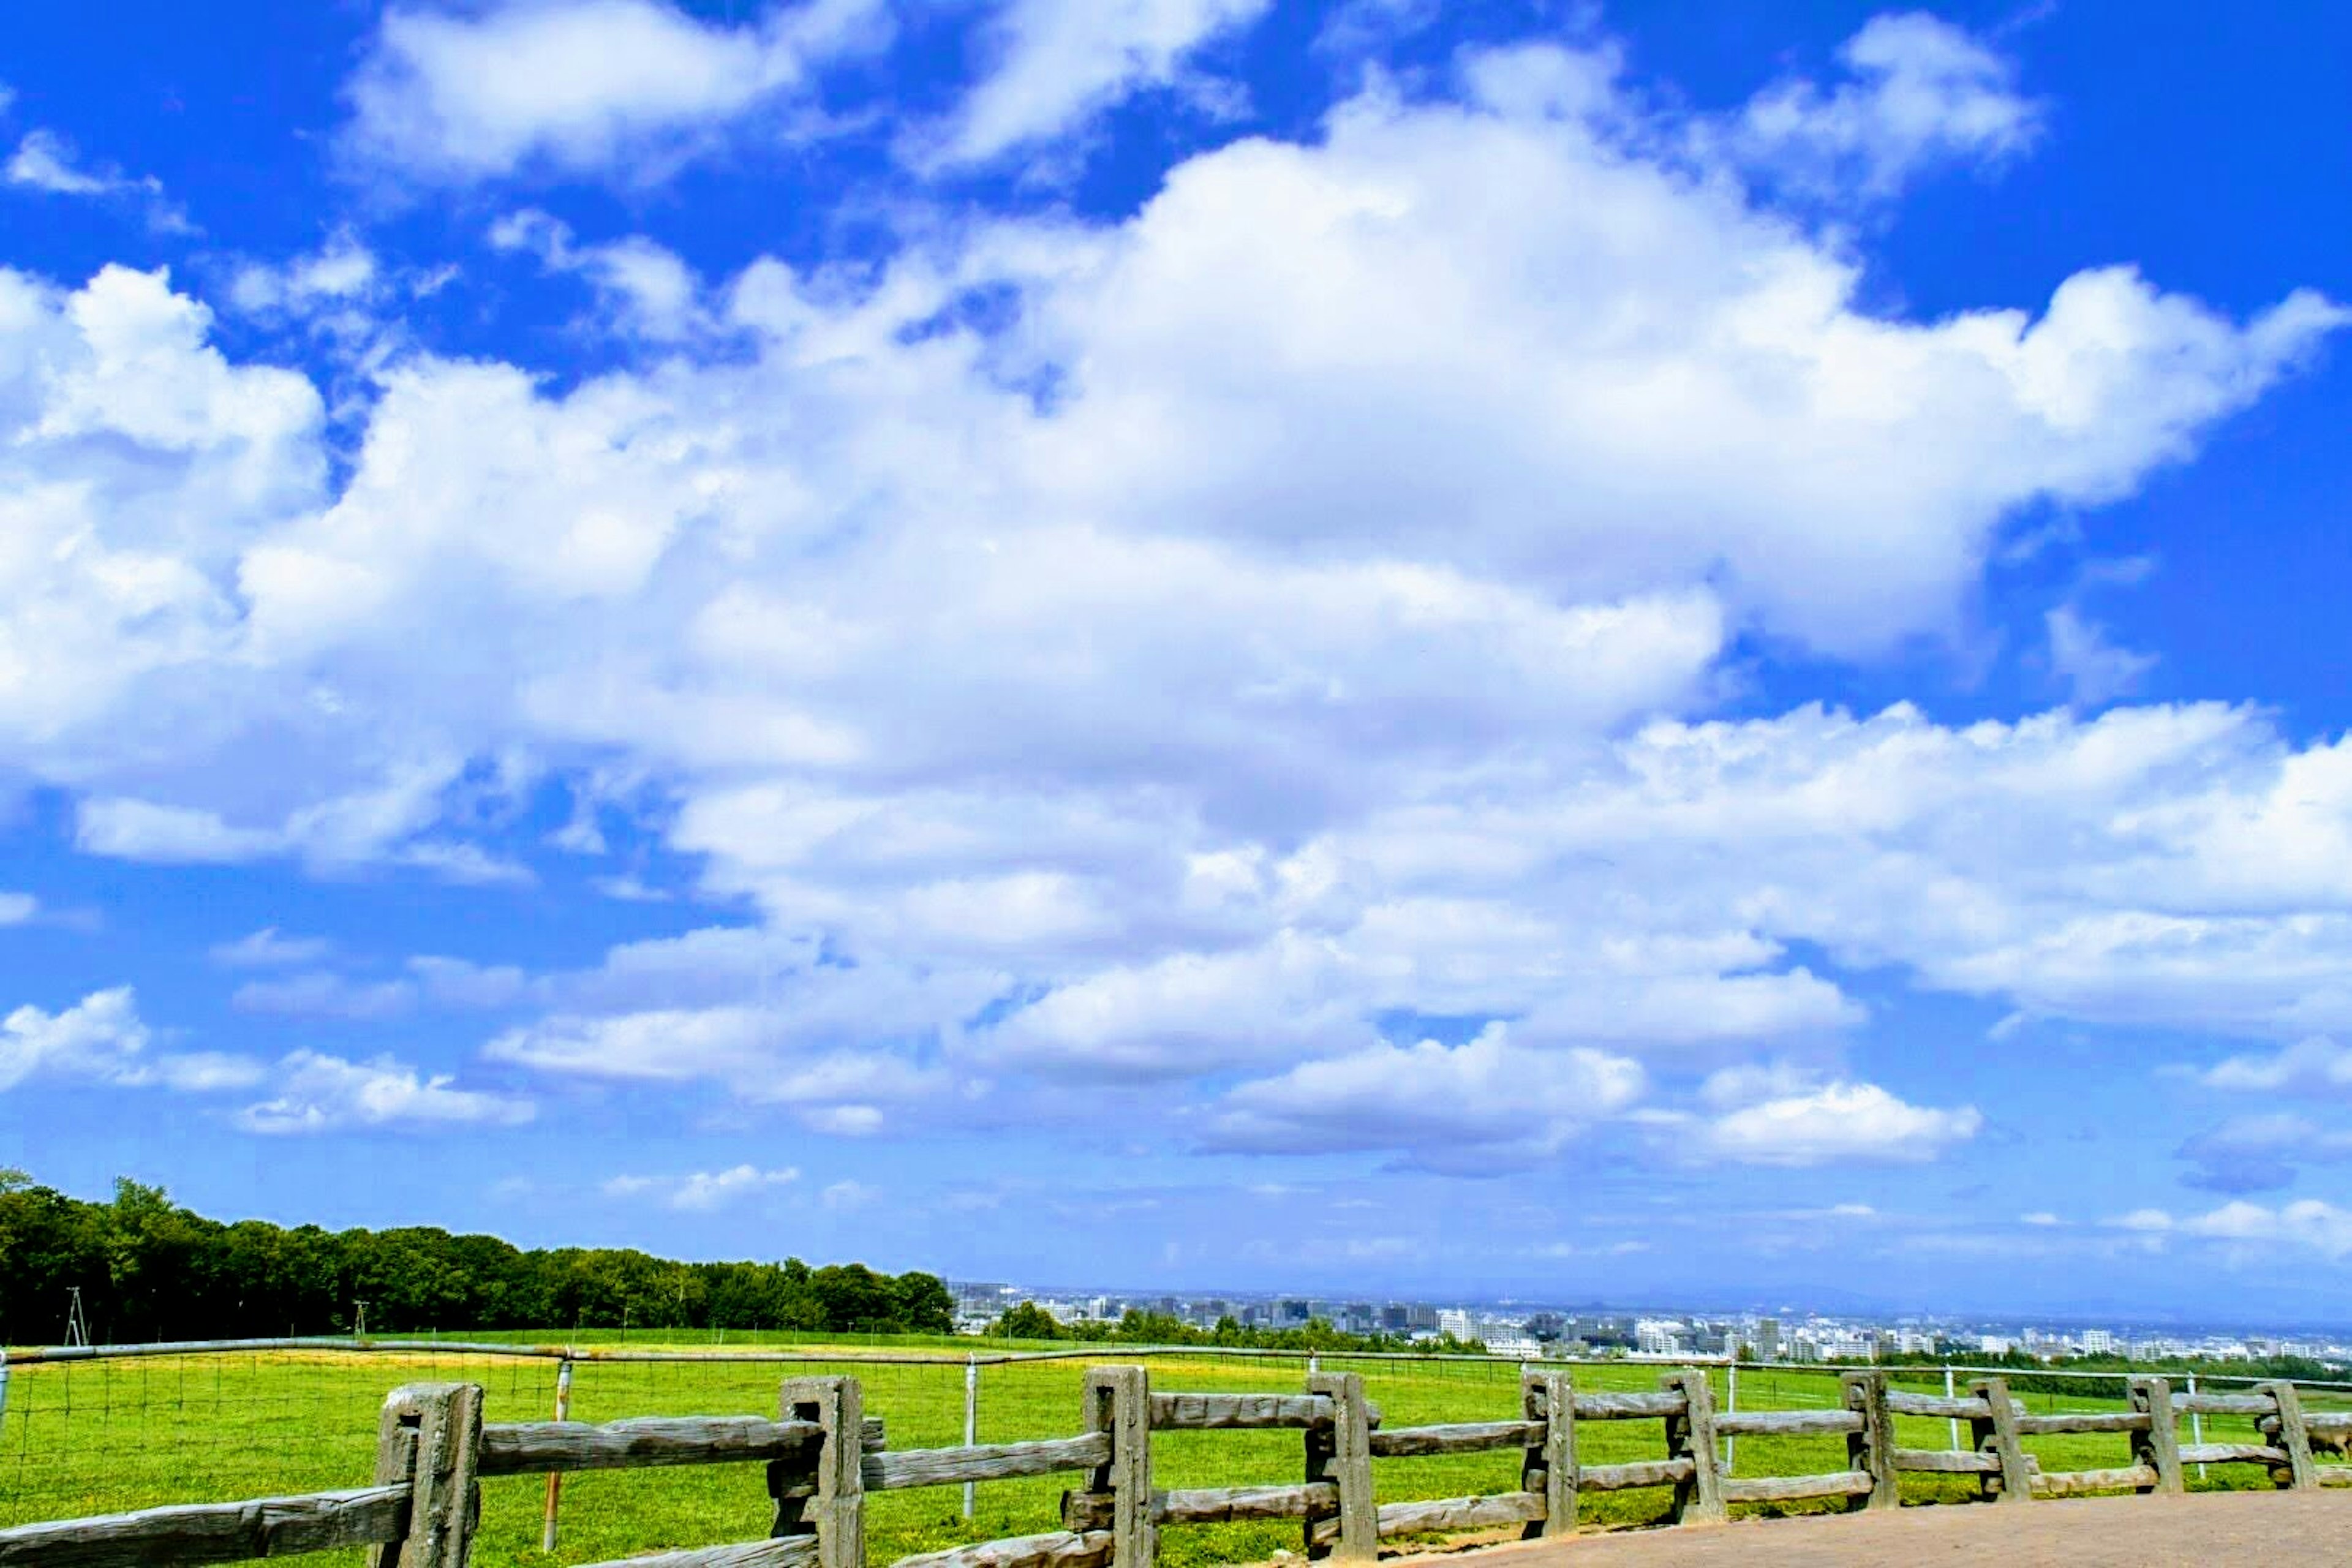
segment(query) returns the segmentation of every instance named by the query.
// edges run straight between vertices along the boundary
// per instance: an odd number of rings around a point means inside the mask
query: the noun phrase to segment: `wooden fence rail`
[[[356,1489],[175,1508],[0,1529],[0,1568],[160,1568],[368,1546],[373,1568],[467,1568],[483,1477],[723,1463],[763,1462],[774,1509],[766,1538],[624,1560],[630,1568],[864,1568],[866,1493],[1072,1473],[1060,1530],[903,1558],[896,1568],[1152,1568],[1161,1527],[1297,1519],[1308,1557],[1369,1562],[1392,1536],[1517,1526],[1528,1537],[1572,1531],[1580,1493],[1668,1488],[1673,1521],[1722,1517],[1731,1506],[1832,1500],[1855,1509],[1896,1506],[1902,1474],[1973,1476],[1982,1495],[2008,1504],[2097,1491],[2179,1492],[2186,1465],[2259,1464],[2279,1488],[2352,1485],[2352,1466],[2315,1466],[2312,1453],[2352,1449],[2352,1412],[2305,1412],[2293,1384],[2271,1382],[2243,1394],[2176,1394],[2165,1377],[2133,1377],[2126,1412],[2027,1414],[1998,1375],[1976,1379],[1965,1398],[1893,1390],[1879,1372],[1845,1372],[1836,1409],[1718,1412],[1703,1370],[1667,1371],[1655,1393],[1578,1394],[1567,1371],[1526,1370],[1517,1417],[1385,1429],[1358,1373],[1312,1373],[1301,1394],[1153,1392],[1142,1367],[1097,1366],[1086,1373],[1081,1432],[1063,1438],[891,1453],[854,1376],[794,1377],[782,1383],[778,1415],[483,1425],[478,1385],[422,1383],[394,1390],[381,1411],[374,1484]],[[1295,1485],[1155,1489],[1150,1436],[1153,1431],[1298,1430],[1304,1475]],[[1493,1495],[1379,1503],[1373,1460],[1515,1450],[1521,1454],[1520,1487]],[[1846,1466],[1804,1476],[1730,1475],[1721,1444],[1738,1435],[1844,1437]],[[1659,1421],[1664,1458],[1603,1466],[1580,1463],[1576,1432],[1582,1422]],[[2053,1435],[2111,1435],[2120,1439],[2115,1467],[2043,1472],[2024,1440]],[[1966,1421],[1976,1440],[1969,1451],[1907,1448],[1895,1441],[1898,1416]],[[2180,1419],[2211,1414],[2252,1418],[2260,1442],[2179,1442]]]

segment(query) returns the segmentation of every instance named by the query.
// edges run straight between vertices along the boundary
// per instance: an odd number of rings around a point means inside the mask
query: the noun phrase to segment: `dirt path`
[[[1842,1565],[1993,1563],[2003,1566],[2062,1563],[2069,1568],[2131,1568],[2170,1563],[2352,1563],[2352,1494],[2230,1492],[2041,1501],[2019,1509],[1987,1505],[1912,1507],[1892,1511],[1741,1521],[1725,1525],[1613,1532],[1507,1545],[1465,1555],[1484,1568],[1838,1568]]]

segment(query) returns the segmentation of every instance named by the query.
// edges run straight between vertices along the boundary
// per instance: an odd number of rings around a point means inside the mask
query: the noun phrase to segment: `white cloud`
[[[37,128],[26,133],[0,174],[12,185],[52,195],[84,198],[132,197],[143,204],[149,226],[159,234],[188,234],[195,232],[182,209],[165,198],[161,183],[152,177],[132,178],[115,168],[83,163],[68,140],[47,129]]]
[[[1824,194],[1848,190],[1886,196],[1923,168],[1959,160],[1996,161],[2020,153],[2038,137],[2043,107],[2018,93],[2012,64],[1964,30],[1923,13],[1876,16],[1840,48],[1839,58],[1853,79],[1828,90],[1802,79],[1784,82],[1759,95],[1726,132],[1738,153],[1776,175],[1802,183]]]
[[[1973,1137],[1982,1125],[1982,1117],[1972,1106],[1946,1110],[1910,1105],[1874,1084],[1838,1080],[1807,1092],[1766,1100],[1724,1113],[1704,1128],[1698,1147],[1715,1158],[1746,1163],[1796,1166],[1848,1162],[1920,1163],[1936,1160]]]
[[[466,1126],[516,1126],[533,1120],[536,1106],[525,1097],[455,1087],[452,1075],[426,1076],[385,1056],[360,1063],[307,1049],[294,1052],[276,1065],[273,1097],[244,1107],[234,1119],[246,1131],[266,1134],[314,1133],[347,1128],[422,1129]]]
[[[211,1052],[150,1054],[155,1034],[140,1016],[133,989],[125,985],[92,993],[73,1005],[52,1014],[27,1004],[0,1018],[0,1092],[34,1081],[131,1088],[156,1086],[177,1091],[201,1092],[249,1086],[260,1077],[260,1065],[243,1057]]]
[[[92,173],[78,167],[73,149],[54,132],[36,129],[26,135],[5,166],[5,175],[10,183],[56,195],[99,195],[121,188],[120,177]]]
[[[838,1212],[850,1212],[872,1206],[882,1195],[880,1190],[871,1185],[849,1178],[827,1185],[821,1194],[821,1201],[825,1208]]]
[[[34,895],[10,891],[0,891],[0,927],[21,925],[33,920],[39,911],[40,902]]]
[[[151,1033],[138,1015],[131,988],[119,987],[91,994],[78,1004],[53,1014],[26,1004],[0,1017],[0,1090],[14,1088],[34,1078],[104,1082],[132,1081],[141,1072]]]
[[[2158,662],[2156,656],[2119,647],[2110,641],[2104,628],[2068,605],[2049,610],[2044,617],[2052,671],[2069,684],[2077,703],[2099,706],[2131,691]]]
[[[663,0],[506,0],[470,14],[399,4],[387,11],[349,93],[354,117],[345,134],[350,150],[366,161],[422,183],[469,183],[520,173],[611,173],[634,181],[660,177],[716,138],[731,121],[780,110],[808,89],[813,69],[835,54],[873,41],[882,9],[869,0],[815,0],[796,8],[776,7],[740,26],[702,22]]]
[[[1547,1052],[1514,1045],[1507,1026],[1494,1025],[1458,1047],[1426,1039],[1410,1047],[1381,1043],[1238,1086],[1220,1100],[1208,1134],[1211,1148],[1296,1156],[1360,1151],[1392,1153],[1404,1163],[1430,1169],[1482,1173],[1521,1168],[1556,1152],[1580,1132],[1633,1107],[1645,1089],[1644,1073],[1637,1061],[1582,1047]]]
[[[363,305],[381,294],[386,282],[383,268],[373,252],[350,229],[339,229],[317,251],[277,264],[250,260],[238,267],[229,280],[228,298],[237,310],[250,315],[307,316]]]
[[[604,331],[635,335],[655,342],[677,343],[719,330],[701,298],[701,282],[677,254],[640,236],[587,247],[576,244],[570,226],[537,209],[525,209],[502,217],[491,226],[488,238],[496,250],[527,252],[538,258],[547,271],[578,273],[594,288],[604,309]]]
[[[2223,1091],[2305,1095],[2341,1095],[2352,1091],[2352,1049],[2326,1037],[2314,1035],[2271,1052],[2232,1056],[2195,1076],[2207,1087]]]
[[[273,925],[259,929],[241,938],[215,945],[208,953],[215,963],[232,968],[270,968],[301,966],[318,963],[332,952],[333,943],[327,939],[288,936]]]
[[[2148,1234],[2175,1234],[2231,1245],[2232,1248],[2287,1246],[2306,1248],[2336,1261],[2352,1253],[2352,1212],[2318,1199],[2303,1199],[2271,1207],[2239,1199],[2200,1215],[2175,1216],[2161,1209],[2139,1209],[2110,1222],[2120,1228]]]
[[[952,119],[919,154],[920,161],[934,165],[978,163],[1066,134],[1108,107],[1140,89],[1170,86],[1178,80],[1189,57],[1205,43],[1246,26],[1265,13],[1269,0],[1007,0],[989,30],[993,60]]]
[[[851,971],[819,971],[794,978],[778,974],[768,1004],[550,1016],[537,1023],[503,1032],[485,1047],[485,1057],[572,1079],[640,1083],[717,1081],[746,1103],[788,1106],[811,1131],[861,1137],[880,1130],[888,1118],[950,1095],[953,1079],[925,1050],[926,1038],[945,1020],[977,1008],[987,998],[952,977],[908,984],[905,977]],[[558,992],[593,990],[610,982],[591,978],[562,983]]]
[[[2059,1226],[2064,1223],[2057,1214],[2048,1211],[2032,1211],[2021,1215],[2019,1223],[2026,1226],[2043,1228]]]
[[[168,277],[109,268],[79,290],[0,272],[0,749],[16,777],[74,797],[82,846],[122,857],[514,876],[469,834],[558,778],[686,859],[758,924],[620,949],[593,973],[479,982],[534,1015],[488,1047],[529,1072],[628,1084],[713,1084],[834,1133],[894,1130],[1027,1076],[1160,1081],[1166,1110],[1257,1129],[1320,1128],[1289,1075],[1402,1069],[1440,1083],[1563,1079],[1601,1094],[1454,1143],[1535,1159],[1612,1105],[1620,1062],[1664,1089],[1719,1068],[1793,1063],[1786,1089],[1712,1109],[1735,1132],[1782,1105],[1801,1135],[1756,1148],[1884,1152],[1823,1124],[1918,1117],[1948,1145],[1962,1113],[1901,1106],[1843,1065],[1870,1014],[1833,974],[1869,966],[2045,1016],[2280,1036],[2352,1023],[2352,747],[2290,742],[2255,709],[2156,705],[1951,727],[1909,707],[1702,721],[1740,675],[1726,651],[1763,645],[1852,658],[1952,630],[2020,516],[2123,498],[2314,354],[2344,312],[2307,293],[2241,322],[2119,268],[2064,279],[2040,312],[1982,309],[1922,321],[1874,307],[1852,242],[1813,238],[1690,143],[1601,53],[1517,48],[1471,60],[1460,99],[1360,94],[1305,142],[1252,139],[1185,161],[1133,216],[945,222],[855,275],[774,261],[638,293],[705,319],[653,362],[572,380],[404,351],[379,366],[332,457],[320,394],[296,374],[228,361]],[[434,167],[588,166],[709,122],[692,103],[778,24],[718,27],[646,5],[394,14],[373,69],[492,128]],[[604,49],[633,28],[696,68],[648,86],[635,63],[484,76],[525,45]],[[1512,1020],[1468,1047],[1376,1046],[1376,1019]],[[1448,1142],[1366,1110],[1374,1142],[1427,1163]],[[313,984],[320,1006],[372,985],[457,984],[414,972]]]
[[[627,1197],[647,1194],[659,1194],[670,1208],[684,1211],[709,1211],[759,1193],[786,1187],[797,1182],[801,1173],[796,1168],[765,1169],[745,1163],[717,1173],[698,1172],[680,1176],[615,1176],[602,1184],[606,1195]]]

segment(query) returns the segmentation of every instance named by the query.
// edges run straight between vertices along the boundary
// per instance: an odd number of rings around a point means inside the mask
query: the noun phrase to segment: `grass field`
[[[385,1391],[405,1381],[463,1380],[484,1385],[489,1421],[542,1420],[552,1413],[555,1363],[476,1353],[367,1353],[308,1351],[146,1358],[16,1366],[0,1432],[0,1525],[185,1501],[220,1500],[364,1484],[372,1468],[376,1409]],[[542,1478],[488,1481],[475,1560],[488,1568],[546,1568],[763,1535],[770,1510],[759,1465],[577,1474],[564,1479],[560,1550],[539,1551]],[[798,1363],[581,1362],[576,1367],[571,1415],[590,1422],[647,1415],[772,1413],[779,1378],[790,1373],[854,1372],[863,1379],[867,1414],[885,1416],[893,1449],[952,1446],[961,1441],[964,1365],[961,1354],[923,1364],[878,1363],[845,1343],[830,1358]],[[969,1521],[956,1487],[878,1494],[868,1502],[869,1557],[877,1563],[942,1546],[1056,1528],[1061,1478],[983,1485]],[[1326,1370],[1360,1370],[1388,1426],[1512,1417],[1519,1406],[1516,1367],[1481,1362],[1353,1362],[1328,1356]],[[1086,1364],[1137,1360],[1108,1346],[1089,1358],[982,1367],[978,1440],[986,1443],[1072,1435],[1081,1429],[1080,1386]],[[1280,1484],[1300,1479],[1299,1433],[1164,1433],[1154,1439],[1155,1482],[1172,1487]],[[1374,1483],[1383,1502],[1516,1489],[1518,1457],[1503,1454],[1378,1461]],[[1143,1357],[1157,1390],[1297,1391],[1304,1362],[1254,1357]],[[1172,1568],[1257,1560],[1299,1542],[1297,1522],[1168,1528],[1161,1554]],[[1798,1475],[1845,1467],[1843,1437],[1738,1438],[1733,1474]],[[1737,1406],[1748,1410],[1830,1407],[1840,1399],[1834,1373],[1742,1369]],[[1577,1446],[1587,1465],[1664,1456],[1661,1422],[1580,1423]],[[2129,1462],[2125,1436],[2028,1438],[2045,1470],[2105,1468]],[[1659,1489],[1585,1497],[1580,1520],[1638,1524],[1662,1516],[1667,1494]],[[1654,1389],[1657,1367],[1621,1363],[1572,1369],[1580,1391]],[[1906,1501],[1963,1500],[1973,1491],[1966,1479],[1912,1476],[1904,1480]],[[2122,1401],[2042,1395],[2015,1384],[2032,1412],[2122,1408]],[[1903,1418],[1897,1440],[1905,1447],[1946,1447],[1944,1421]],[[2191,1486],[2268,1486],[2259,1468],[2232,1465]],[[2248,1420],[2207,1418],[2209,1441],[2252,1440]],[[1941,1393],[1939,1373],[1897,1385]],[[2314,1405],[2342,1408],[2347,1396],[2313,1394]],[[1716,1370],[1717,1405],[1729,1403],[1724,1372]]]

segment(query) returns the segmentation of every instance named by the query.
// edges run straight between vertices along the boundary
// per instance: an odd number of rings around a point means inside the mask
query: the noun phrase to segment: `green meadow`
[[[137,1358],[15,1366],[0,1436],[0,1525],[181,1502],[219,1500],[364,1485],[372,1470],[376,1408],[388,1389],[406,1381],[479,1382],[490,1421],[541,1420],[553,1414],[555,1363],[482,1354],[312,1351]],[[544,1478],[487,1481],[474,1560],[488,1568],[550,1568],[764,1535],[769,1511],[761,1466],[737,1465],[572,1475],[563,1479],[559,1550],[539,1550]],[[842,1343],[825,1358],[779,1363],[584,1361],[576,1365],[571,1415],[590,1423],[647,1415],[771,1414],[786,1373],[853,1373],[863,1379],[866,1413],[885,1417],[893,1449],[952,1446],[962,1441],[964,1357],[879,1363]],[[1087,1364],[1142,1362],[1159,1390],[1293,1391],[1302,1387],[1304,1360],[1204,1356],[1134,1357],[1107,1346],[1099,1356],[982,1366],[977,1436],[983,1444],[1065,1436],[1081,1431],[1080,1384]],[[1056,1529],[1064,1478],[984,1484],[967,1521],[958,1487],[877,1494],[868,1501],[869,1558],[878,1563],[948,1545]],[[1360,1371],[1387,1426],[1508,1418],[1519,1410],[1516,1367],[1473,1361],[1384,1362],[1329,1356],[1324,1369]],[[1154,1439],[1155,1483],[1171,1488],[1281,1484],[1300,1479],[1300,1433],[1163,1433]],[[1517,1489],[1517,1453],[1375,1461],[1375,1485],[1382,1502]],[[1259,1560],[1299,1545],[1299,1525],[1288,1522],[1166,1528],[1160,1551],[1172,1568]],[[1843,1437],[1737,1438],[1734,1475],[1804,1474],[1845,1468]],[[1741,1410],[1827,1408],[1840,1402],[1835,1373],[1741,1369],[1736,1403]],[[1578,1449],[1586,1465],[1664,1456],[1662,1422],[1580,1422]],[[2044,1470],[2107,1468],[2129,1463],[2126,1436],[2028,1438]],[[1668,1493],[1653,1489],[1583,1497],[1580,1521],[1622,1526],[1661,1520]],[[1654,1389],[1659,1367],[1621,1363],[1572,1368],[1580,1391]],[[1906,1502],[1965,1501],[1974,1489],[1969,1479],[1912,1476],[1904,1480]],[[2123,1409],[2123,1401],[2039,1394],[2023,1379],[2012,1385],[2032,1413]],[[1945,1421],[1902,1418],[1903,1447],[1946,1447]],[[2191,1486],[2267,1487],[2259,1467],[2227,1466]],[[2250,1421],[2208,1417],[2208,1441],[2252,1440]],[[1940,1394],[1941,1374],[1927,1373],[1896,1386]],[[1731,1403],[1724,1368],[1714,1371],[1718,1408]],[[2347,1396],[2314,1394],[2311,1406],[2342,1408]]]

